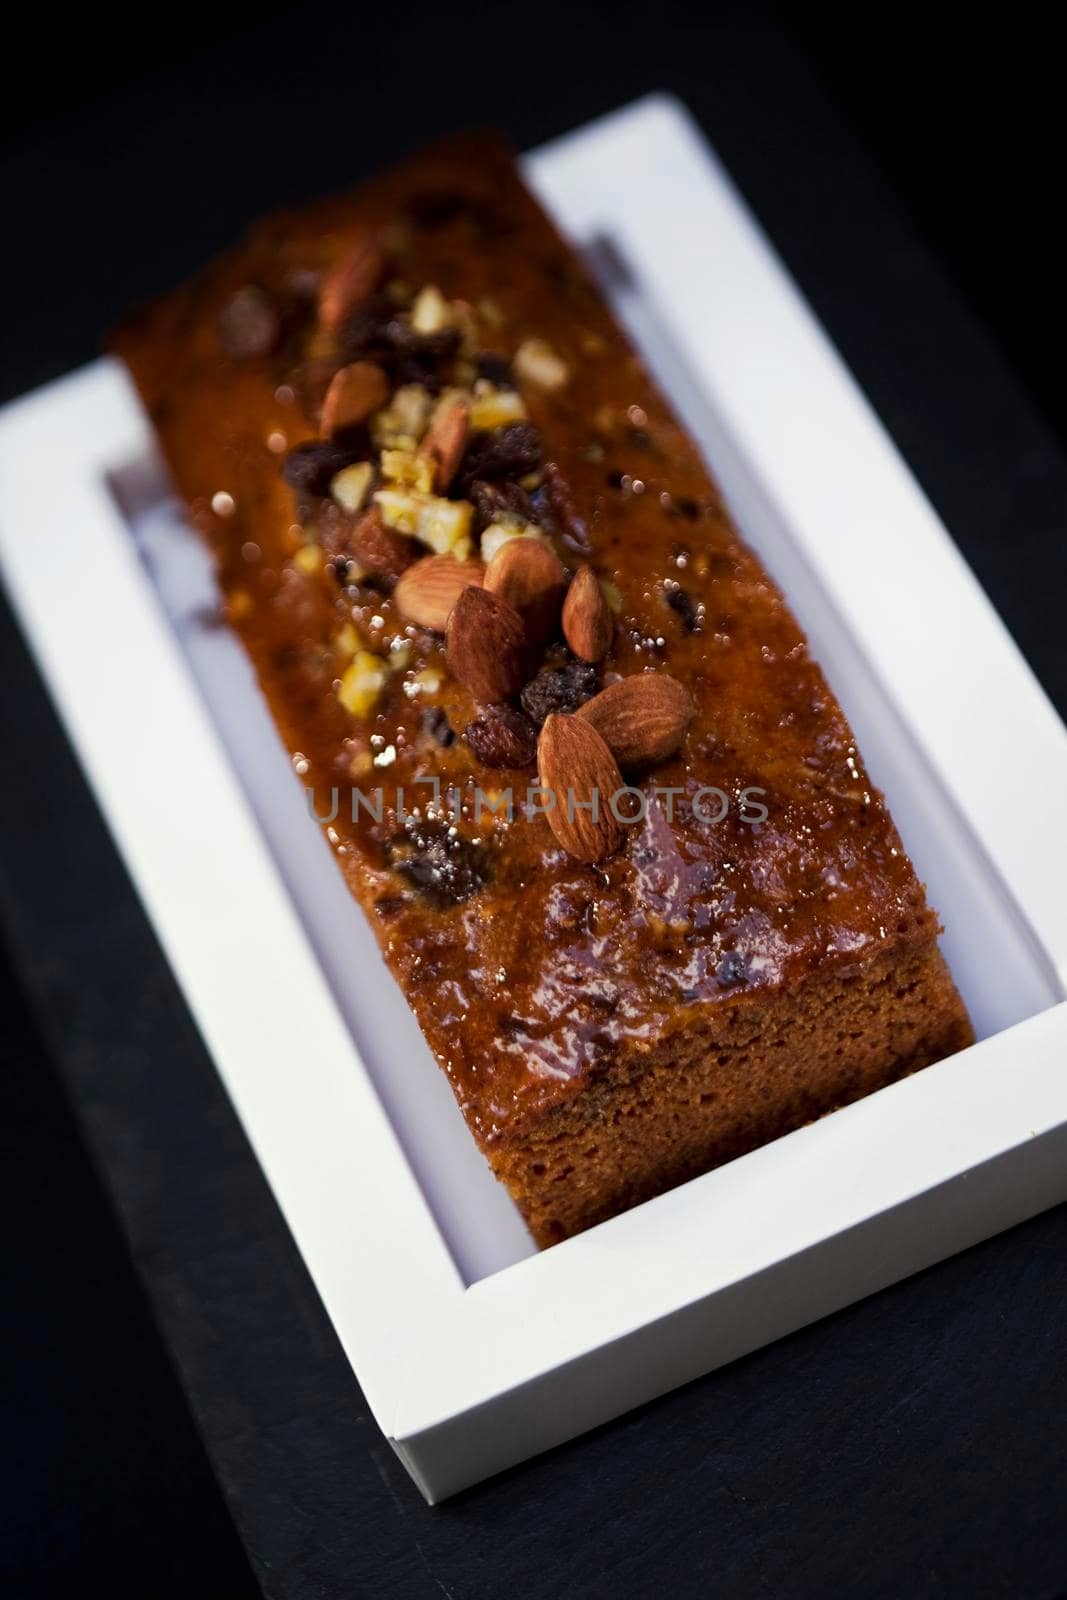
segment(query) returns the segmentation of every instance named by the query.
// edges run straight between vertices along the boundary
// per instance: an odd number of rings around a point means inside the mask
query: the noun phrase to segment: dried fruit
[[[483,579],[483,569],[478,562],[461,562],[450,556],[427,556],[408,568],[398,582],[393,597],[402,619],[419,626],[444,634],[449,615],[464,590],[471,586],[481,586]]]
[[[346,543],[344,553],[367,575],[397,579],[418,560],[418,548],[413,540],[386,526],[377,506],[372,506],[359,517]]]
[[[420,721],[420,730],[442,748],[449,748],[455,741],[456,736],[449,723],[446,713],[439,707],[425,707],[421,714]]]
[[[547,515],[542,520],[558,529],[560,538],[571,548],[581,554],[588,554],[591,547],[588,526],[578,511],[569,484],[556,463],[550,461],[544,465],[542,476],[542,487],[537,497],[538,508],[543,501]]]
[[[485,588],[508,602],[521,615],[531,650],[539,653],[555,631],[559,618],[565,587],[565,572],[560,562],[548,545],[538,538],[524,536],[503,542],[487,565],[485,576]]]
[[[475,508],[477,523],[481,531],[492,525],[513,523],[518,529],[536,521],[530,495],[516,482],[493,483],[482,480],[475,480],[469,485],[468,496]]]
[[[475,358],[475,366],[478,376],[486,380],[497,389],[514,387],[514,381],[510,362],[505,357],[493,352],[481,352]]]
[[[446,326],[430,331],[423,331],[416,327],[410,317],[394,316],[388,322],[385,329],[386,340],[397,355],[413,358],[424,363],[429,367],[446,360],[455,354],[462,340],[461,330],[456,326]]]
[[[270,354],[277,345],[281,331],[281,320],[274,304],[265,291],[253,284],[237,291],[222,309],[218,321],[219,338],[226,355],[236,360],[252,359]]]
[[[282,469],[282,476],[289,485],[299,492],[313,495],[324,496],[329,493],[332,480],[346,467],[358,460],[360,452],[343,444],[328,440],[310,440],[295,446],[286,456]]]
[[[535,761],[538,740],[537,731],[532,721],[521,712],[505,705],[494,705],[488,707],[465,728],[463,737],[475,756],[483,765],[494,768],[526,768]]]
[[[506,700],[518,691],[525,677],[526,643],[525,631],[519,614],[505,601],[481,587],[470,586],[463,590],[453,608],[446,626],[446,643],[449,666],[455,678],[465,686],[478,703],[489,704]]]
[[[432,487],[440,494],[446,494],[454,479],[464,452],[468,431],[469,407],[463,398],[452,395],[444,398],[435,409],[429,428],[419,448],[420,456],[429,460],[432,472]]]
[[[569,647],[579,659],[592,663],[601,661],[610,649],[613,633],[613,617],[595,574],[589,565],[585,564],[577,571],[568,591],[563,606],[563,631]]]
[[[577,715],[596,729],[608,745],[622,770],[640,768],[666,760],[680,748],[696,709],[691,693],[677,680],[665,673],[642,673],[624,679],[609,686],[579,709]]]
[[[541,457],[540,439],[536,429],[529,423],[521,422],[499,428],[496,432],[477,436],[469,443],[460,469],[459,480],[461,487],[480,479],[519,478],[540,465]]]
[[[665,592],[666,601],[669,607],[676,612],[688,632],[693,633],[699,631],[702,621],[702,608],[694,599],[690,592],[675,582],[667,585]]]
[[[555,803],[547,810],[547,820],[558,842],[573,858],[590,864],[612,855],[623,843],[624,828],[612,812],[612,804],[625,786],[617,762],[595,728],[578,718],[552,714],[547,718],[538,741],[537,757],[541,786],[554,796]]]
[[[525,686],[521,695],[521,702],[528,715],[540,726],[552,712],[571,713],[597,693],[599,686],[599,674],[596,666],[578,661],[573,661],[560,668],[546,668]]]
[[[340,368],[331,381],[323,403],[321,419],[321,433],[330,438],[363,424],[370,415],[384,405],[389,396],[389,385],[385,372],[375,363],[359,361]]]
[[[465,837],[443,819],[409,817],[404,830],[386,843],[385,852],[387,864],[399,874],[433,906],[442,909],[465,901],[484,887],[490,876],[490,857],[485,847]]]
[[[348,317],[372,295],[382,275],[384,262],[381,252],[372,240],[363,240],[326,275],[320,285],[318,311],[320,325],[329,333],[337,333]]]

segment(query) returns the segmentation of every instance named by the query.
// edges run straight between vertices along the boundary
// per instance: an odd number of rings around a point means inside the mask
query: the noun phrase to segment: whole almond
[[[540,652],[557,627],[565,586],[565,572],[554,552],[538,538],[521,536],[506,541],[487,564],[484,587],[512,605],[523,619],[531,649]]]
[[[389,393],[388,381],[383,369],[374,363],[359,361],[341,368],[332,378],[323,401],[320,430],[323,435],[331,438],[349,428],[356,427],[386,403]]]
[[[613,617],[592,567],[586,564],[578,569],[572,581],[563,604],[563,630],[566,641],[573,653],[580,659],[589,663],[596,663],[602,660],[609,650],[613,634]]]
[[[454,397],[443,400],[436,408],[428,430],[419,448],[419,454],[432,459],[435,492],[443,495],[449,489],[462,459],[467,440],[469,416],[469,407],[462,398]]]
[[[446,643],[449,667],[456,679],[464,685],[478,704],[491,704],[508,700],[524,683],[527,645],[522,620],[517,611],[505,601],[481,587],[470,586],[464,589],[455,603],[447,622]]]
[[[364,240],[348,253],[324,277],[319,288],[318,313],[320,326],[330,334],[337,333],[347,318],[377,287],[384,265],[382,254],[374,241]]]
[[[696,708],[691,694],[680,682],[667,674],[652,672],[634,675],[611,685],[579,708],[576,714],[595,728],[609,747],[623,770],[638,768],[661,762],[676,753],[685,737]]]
[[[464,591],[471,586],[480,587],[483,580],[483,569],[480,563],[460,561],[449,555],[430,555],[416,562],[403,573],[392,596],[404,621],[441,633],[445,632],[449,615]]]
[[[538,768],[541,786],[555,797],[545,816],[559,844],[575,859],[590,864],[608,857],[621,846],[625,828],[611,811],[612,800],[623,788],[622,774],[610,749],[592,725],[573,716],[553,713],[546,719],[538,741]]]

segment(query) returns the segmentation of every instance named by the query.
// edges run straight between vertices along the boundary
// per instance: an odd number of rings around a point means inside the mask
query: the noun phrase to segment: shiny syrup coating
[[[935,922],[880,795],[869,780],[847,723],[778,590],[732,526],[715,484],[576,259],[522,185],[506,148],[482,136],[447,141],[362,191],[269,220],[191,284],[134,317],[114,340],[142,391],[179,489],[216,559],[221,590],[300,775],[324,813],[335,785],[341,802],[328,834],[338,862],[481,1143],[507,1136],[606,1067],[619,1047],[683,1027],[698,1007],[735,1005],[814,970],[866,961],[894,942],[926,939]],[[310,304],[318,277],[368,235],[387,241],[391,272],[414,290],[427,283],[474,308],[488,367],[529,339],[545,340],[570,373],[560,388],[521,387],[542,441],[558,553],[571,570],[587,559],[614,590],[618,617],[604,679],[659,668],[690,687],[699,709],[681,753],[639,781],[680,792],[651,805],[616,857],[590,868],[567,858],[544,821],[520,809],[535,772],[483,768],[458,732],[475,713],[464,691],[449,682],[441,640],[404,625],[384,589],[344,585],[332,566],[301,553],[323,506],[300,501],[280,475],[284,452],[311,437],[330,365],[316,348]],[[411,650],[364,726],[337,702],[347,625],[378,653],[407,638]],[[282,307],[285,333],[269,353],[234,360],[217,336],[220,313],[249,284]],[[425,820],[399,828],[395,799],[425,808],[431,776],[461,790],[467,805],[454,834]],[[473,815],[474,786],[497,795],[512,785],[516,815]],[[713,787],[729,797],[722,821],[700,820],[692,806],[697,790]],[[353,822],[348,786],[384,791],[381,823],[362,808]],[[745,821],[740,791],[755,787],[767,821]],[[723,803],[706,795],[696,809],[713,818]]]

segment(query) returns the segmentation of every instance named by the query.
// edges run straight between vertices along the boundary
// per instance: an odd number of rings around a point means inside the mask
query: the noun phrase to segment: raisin
[[[688,632],[694,633],[699,630],[701,623],[701,609],[688,590],[678,584],[667,588],[665,596],[668,606],[677,613]]]
[[[388,368],[397,384],[422,383],[435,392],[441,387],[440,368],[456,354],[462,338],[461,330],[454,326],[429,335],[414,330],[408,317],[399,315],[391,304],[381,296],[348,318],[340,334],[340,343],[346,360],[371,358]]]
[[[454,743],[456,736],[443,709],[439,707],[425,707],[421,713],[420,726],[423,733],[445,749]]]
[[[375,909],[379,917],[384,921],[392,920],[404,909],[405,901],[402,896],[383,896],[375,901]]]
[[[345,467],[360,459],[360,450],[325,440],[309,440],[294,447],[285,458],[282,470],[283,479],[298,492],[323,496],[328,494],[332,478]]]
[[[494,484],[483,480],[476,480],[470,484],[467,496],[476,508],[476,533],[502,518],[514,517],[526,522],[536,521],[533,505],[527,492],[517,483]]]
[[[507,706],[500,705],[486,708],[464,729],[464,739],[478,760],[485,766],[496,768],[524,768],[532,765],[536,757],[537,741],[537,730],[528,716]]]
[[[551,713],[572,713],[599,691],[599,671],[597,667],[580,661],[573,661],[560,668],[542,670],[521,692],[522,707],[537,725],[541,726]]]
[[[403,830],[388,841],[385,848],[388,865],[402,877],[433,907],[441,909],[464,902],[482,889],[489,879],[489,857],[485,847],[461,835],[444,819],[409,818]]]
[[[386,298],[378,296],[348,316],[338,334],[339,347],[347,361],[367,356],[382,357],[388,355],[392,348],[389,330],[396,311]]]
[[[383,521],[379,508],[375,504],[360,515],[353,528],[346,549],[359,568],[366,574],[394,581],[419,557],[419,548],[414,540],[387,526]]]
[[[447,327],[433,333],[421,333],[414,329],[409,319],[401,316],[393,316],[385,330],[388,342],[398,354],[410,356],[427,363],[438,363],[456,355],[463,335],[458,327]]]
[[[490,433],[477,433],[469,444],[460,468],[459,481],[464,494],[471,483],[477,480],[507,478],[518,479],[539,466],[541,461],[541,448],[539,435],[531,423],[511,423]]]
[[[556,463],[548,462],[544,467],[542,488],[538,491],[539,510],[542,502],[548,513],[547,522],[557,530],[564,543],[576,552],[588,555],[591,550],[588,526],[577,510],[571,489],[564,475]]]
[[[515,383],[510,360],[493,352],[481,352],[475,358],[475,365],[478,375],[498,388],[515,388]]]
[[[276,348],[281,332],[281,322],[277,309],[265,291],[252,284],[237,291],[222,310],[217,321],[219,338],[226,355],[237,361],[266,356]]]

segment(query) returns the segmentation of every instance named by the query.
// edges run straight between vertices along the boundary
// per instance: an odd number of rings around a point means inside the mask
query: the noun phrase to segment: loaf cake
[[[718,488],[576,257],[522,183],[508,148],[492,136],[448,139],[355,194],[270,219],[188,285],[133,316],[114,338],[157,429],[174,480],[215,560],[226,620],[241,636],[311,807],[481,1147],[542,1247],[563,1239],[967,1046],[972,1028],[937,945],[938,923],[844,717],[780,592],[735,530]]]

